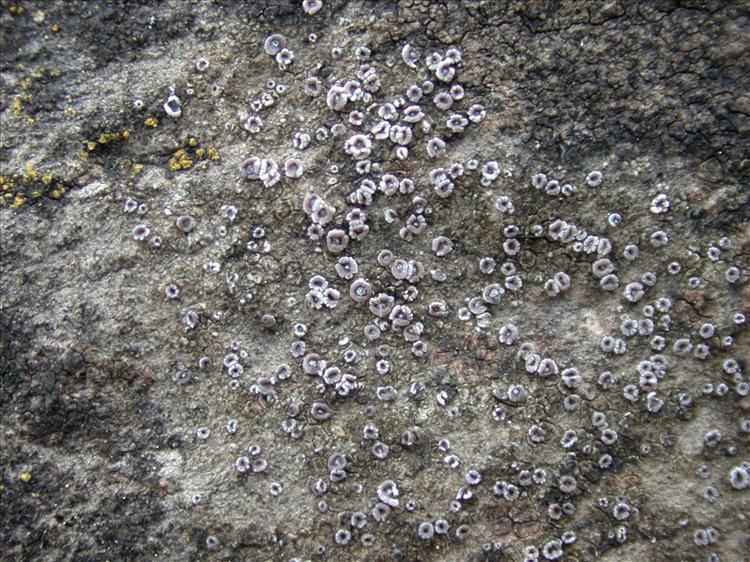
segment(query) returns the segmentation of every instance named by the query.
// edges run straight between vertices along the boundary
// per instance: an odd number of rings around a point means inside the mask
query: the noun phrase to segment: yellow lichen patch
[[[112,143],[124,141],[130,138],[130,131],[126,130],[120,132],[104,132],[99,134],[97,140],[90,140],[86,141],[86,146],[84,152],[81,153],[81,158],[87,158],[89,154],[100,148],[108,145]]]
[[[174,171],[186,170],[192,167],[194,162],[185,149],[180,149],[174,153],[172,158],[169,160],[168,165],[169,170]]]
[[[25,12],[25,8],[21,6],[13,5],[9,7],[9,12],[14,15],[20,15],[24,13]]]
[[[11,188],[15,187],[15,182],[13,178],[10,178],[6,176],[0,176],[0,187],[4,190],[13,189]]]
[[[13,209],[18,209],[25,204],[26,200],[24,196],[20,195],[16,195],[11,205],[12,210]]]
[[[142,172],[144,168],[144,165],[140,163],[134,163],[132,166],[132,175],[136,175]]]
[[[201,147],[198,139],[194,137],[190,137],[185,142],[185,147],[178,150],[171,157],[167,164],[168,169],[174,172],[191,169],[194,166],[200,164],[200,169],[204,170],[207,169],[208,160],[219,161],[219,155],[217,150],[213,147],[207,148]]]
[[[33,82],[31,77],[26,77],[21,83],[21,89],[25,91],[27,91],[31,86]]]
[[[31,473],[27,471],[25,471],[20,474],[19,478],[22,482],[27,483],[31,482],[32,477]]]
[[[25,166],[25,172],[23,178],[26,183],[30,183],[38,180],[39,176],[37,171],[32,163],[27,163]]]
[[[27,203],[44,199],[45,197],[59,199],[66,191],[65,185],[54,177],[50,172],[43,175],[38,172],[32,163],[27,163],[22,174],[17,172],[9,176],[0,176],[0,204],[6,205],[12,209],[19,209]]]
[[[60,31],[61,30],[61,26],[59,24],[55,23],[50,28],[52,32],[56,33]]]
[[[149,117],[144,121],[144,125],[151,128],[156,128],[159,124],[158,120],[154,117]]]
[[[130,136],[130,132],[126,130],[122,132],[107,132],[101,133],[97,141],[99,144],[104,145],[114,142],[117,142],[128,139]]]
[[[12,103],[13,113],[15,118],[19,120],[22,116],[23,106],[20,96],[14,96]]]

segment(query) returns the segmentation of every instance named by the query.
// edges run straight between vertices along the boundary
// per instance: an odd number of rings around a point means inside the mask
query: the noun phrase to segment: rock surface
[[[749,292],[750,10],[745,3],[691,2],[381,1],[291,1],[0,1],[0,298],[0,507],[4,560],[535,560],[580,560],[748,560],[750,406],[747,381]],[[379,319],[370,298],[392,296],[391,310]],[[384,248],[403,261],[385,264]]]

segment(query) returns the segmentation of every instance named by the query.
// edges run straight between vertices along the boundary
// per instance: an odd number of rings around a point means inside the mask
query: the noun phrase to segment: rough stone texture
[[[1,524],[2,556],[9,560],[523,560],[525,546],[541,546],[571,529],[578,539],[564,548],[566,560],[724,560],[748,560],[749,491],[730,487],[728,471],[748,460],[750,403],[724,362],[732,357],[747,369],[748,327],[733,320],[736,313],[750,314],[749,243],[750,10],[746,4],[719,2],[325,1],[322,11],[309,17],[297,1],[0,1],[0,206]],[[355,77],[355,48],[367,44],[382,84],[371,102],[383,104],[432,76],[423,63],[427,54],[456,46],[462,54],[455,79],[467,92],[446,114],[438,111],[428,95],[420,102],[434,131],[415,130],[407,160],[397,160],[391,142],[375,142],[372,173],[360,177],[342,144],[357,128],[346,121],[353,102],[340,115],[327,108],[324,94],[334,82]],[[411,306],[429,353],[417,359],[397,328],[369,343],[362,332],[374,315],[349,297],[349,284],[334,273],[335,256],[305,234],[311,220],[300,209],[305,192],[318,193],[338,210],[331,226],[344,227],[351,192],[365,176],[378,180],[385,171],[415,180],[415,194],[388,197],[378,192],[366,210],[370,234],[346,248],[374,289]],[[648,336],[624,337],[619,328],[625,318],[644,319],[643,306],[671,298],[669,329],[660,310],[653,316],[670,367],[655,391],[665,404],[659,413],[648,412],[644,390],[637,402],[624,400],[622,386],[639,383],[638,364],[653,355]],[[605,293],[591,272],[593,256],[533,231],[560,218],[610,242],[620,288]],[[364,388],[345,398],[304,372],[290,352],[296,322],[307,324],[306,349],[357,375]],[[456,314],[490,282],[505,282],[499,265],[512,259],[525,283],[482,316],[463,321]],[[302,159],[305,174],[269,187],[241,178],[238,167],[249,156]],[[437,198],[427,176],[432,169],[471,160],[499,162],[501,177],[485,186],[478,171],[466,170],[448,199]],[[528,374],[518,348],[525,341],[562,368],[577,366],[584,380],[577,391],[566,390],[559,378]],[[405,303],[407,285],[375,262],[382,247],[426,266],[415,302]],[[527,487],[514,503],[492,495],[496,480],[517,484],[520,469],[545,468],[548,482]],[[308,279],[318,272],[342,293],[338,307],[313,311],[307,304]],[[382,524],[370,516],[380,481],[396,481],[401,503]],[[698,328],[709,321],[716,324],[709,357],[678,356],[671,346],[681,337],[700,344]],[[287,87],[262,111],[263,127],[256,135],[242,129],[252,101],[269,90],[269,80]],[[487,117],[458,135],[446,132],[446,116],[481,102]],[[269,465],[265,474],[237,474],[234,460],[258,442]],[[284,71],[262,49],[267,35],[284,34],[295,59]],[[427,198],[426,230],[407,241],[398,232],[415,208],[414,195]],[[271,376],[281,362],[292,366],[293,378],[277,382],[272,401],[251,392],[258,377]],[[539,171],[578,188],[571,197],[551,196],[530,186]],[[623,288],[647,271],[657,273],[657,284],[636,305],[623,298]],[[377,425],[391,455],[377,461],[361,433],[366,422]],[[335,545],[334,534],[359,510],[369,518],[347,546]],[[483,476],[458,513],[449,509],[470,468]],[[239,389],[230,389],[223,357],[245,350]],[[347,455],[346,480],[330,483],[326,461],[334,451]],[[606,447],[590,417],[603,411],[620,439]],[[542,287],[559,270],[570,274],[572,287],[553,299]],[[447,518],[449,535],[419,540],[419,523]],[[502,247],[506,225],[518,225],[521,253],[508,258]],[[523,384],[531,396],[520,406],[496,398],[511,384]],[[446,155],[433,160],[425,152],[425,141],[437,133],[449,142]],[[599,348],[605,334],[627,340],[628,352],[616,356]],[[345,136],[316,141],[315,130],[341,121],[349,127]],[[281,430],[292,403],[300,405],[298,439]],[[696,546],[692,533],[712,526],[721,533],[715,545]],[[182,116],[173,120],[163,110],[171,86],[182,101]],[[417,424],[425,434],[416,448],[401,447],[401,433]],[[422,55],[416,71],[403,64],[400,52],[407,41]],[[436,443],[447,437],[462,466],[450,469]],[[377,375],[378,345],[391,345],[390,373]],[[323,96],[305,96],[301,82],[313,74],[323,81]],[[511,323],[520,329],[513,346],[498,344],[498,328]],[[335,415],[325,423],[312,420],[310,404],[328,403]],[[439,234],[452,239],[453,252],[435,257],[430,242]],[[426,315],[428,302],[446,300],[451,314],[443,319]],[[552,521],[547,508],[569,500],[576,512]],[[400,391],[395,403],[380,402],[374,389],[390,384]],[[557,489],[559,475],[574,475],[579,489],[568,496]],[[503,216],[494,206],[500,194],[513,197],[515,214]],[[185,236],[174,224],[181,214],[196,217],[197,228]],[[574,391],[584,399],[580,412],[565,411],[562,398]],[[559,443],[565,429],[576,429],[579,444],[567,451]],[[609,390],[596,383],[600,373],[609,369],[621,380]],[[622,500],[632,508],[628,520],[616,521],[611,508]],[[648,211],[658,193],[668,194],[668,213]],[[723,236],[732,242],[714,262],[706,254]],[[654,249],[648,239],[658,229],[669,233],[667,246]],[[498,261],[495,273],[480,274],[478,261],[488,255]],[[534,445],[527,435],[533,424],[546,430],[546,442]],[[621,255],[626,244],[639,243],[641,256],[631,263]],[[314,137],[304,151],[291,145],[297,130]],[[604,172],[603,184],[593,189],[584,180],[592,169]],[[148,239],[138,243],[131,234],[139,222],[151,228]],[[340,356],[349,348],[359,352],[358,364],[347,367]],[[718,448],[703,444],[706,432],[721,430]],[[146,206],[145,213],[123,211],[128,198]],[[330,489],[318,498],[310,488],[322,477]],[[471,525],[471,535],[460,541],[453,534],[460,524]],[[741,270],[739,281],[728,283],[724,273],[733,265]],[[237,206],[237,221],[222,217],[222,205]],[[417,398],[408,393],[416,379],[427,387]],[[180,286],[177,300],[164,297],[170,283]],[[609,470],[597,465],[604,452],[614,457]],[[197,314],[197,327],[186,330],[186,312]],[[280,497],[268,494],[271,481],[284,485]],[[704,499],[706,485],[718,489],[718,500]],[[377,120],[377,104],[365,113],[368,126]],[[620,227],[607,224],[611,212],[623,215]],[[435,267],[447,273],[446,282],[431,279]],[[359,544],[364,532],[374,535],[373,547]],[[392,225],[383,218],[387,207],[399,215]],[[264,327],[262,315],[274,314],[276,326]],[[213,361],[206,371],[196,365],[204,355]],[[681,392],[693,397],[693,406],[680,405]],[[667,273],[668,262],[680,262],[679,274]],[[195,68],[201,56],[210,62],[205,72]],[[207,440],[195,437],[200,427],[211,429]],[[237,419],[237,433],[226,432],[228,420]]]

